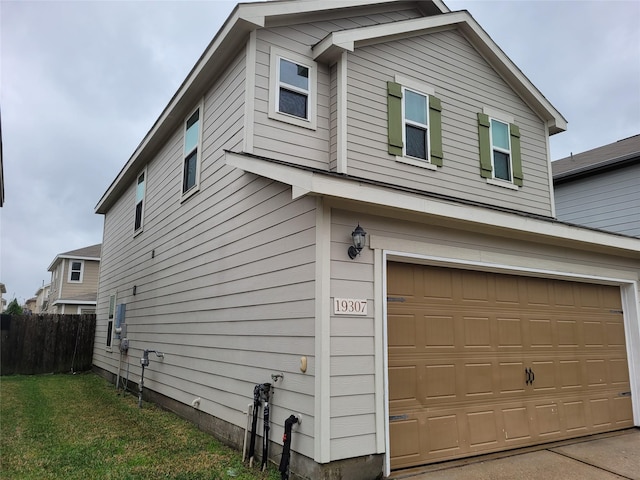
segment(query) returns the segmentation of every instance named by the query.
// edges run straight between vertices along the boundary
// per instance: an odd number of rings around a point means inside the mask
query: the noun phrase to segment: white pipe
[[[254,404],[250,403],[247,408],[246,415],[247,413],[247,421],[245,425],[243,448],[242,452],[243,452],[242,462],[244,463],[246,456],[246,446],[248,434],[249,424],[250,420],[251,421],[253,405]]]

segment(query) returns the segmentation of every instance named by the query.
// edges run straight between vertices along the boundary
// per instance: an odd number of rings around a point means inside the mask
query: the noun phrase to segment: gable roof
[[[459,11],[439,15],[333,32],[311,49],[316,60],[334,60],[344,51],[352,51],[360,45],[370,45],[389,41],[398,38],[403,38],[450,29],[458,29],[477,50],[501,76],[509,84],[546,123],[551,135],[567,130],[567,121],[498,46],[467,11]]]
[[[59,254],[56,256],[48,268],[48,271],[52,271],[59,261],[63,259],[70,259],[87,260],[100,261],[101,257],[101,250],[102,244],[97,244],[95,245],[89,246]]]
[[[341,49],[352,50],[358,46],[403,37],[432,32],[438,29],[458,28],[493,67],[509,84],[548,124],[550,135],[566,130],[567,121],[534,86],[469,14],[466,10],[452,13],[442,0],[278,0],[258,3],[241,3],[236,6],[147,134],[96,205],[94,213],[105,214],[131,183],[142,168],[163,145],[165,138],[174,131],[216,78],[224,73],[224,68],[244,43],[249,33],[260,28],[292,24],[311,19],[316,20],[323,15],[335,15],[335,11],[364,9],[368,12],[376,6],[384,7],[392,4],[415,7],[423,14],[423,18],[335,32],[313,47],[313,53],[316,59],[329,59]]]
[[[634,163],[640,163],[640,134],[638,134],[607,145],[595,148],[591,150],[557,160],[552,163],[552,170],[554,183],[560,183],[613,168],[619,168]]]

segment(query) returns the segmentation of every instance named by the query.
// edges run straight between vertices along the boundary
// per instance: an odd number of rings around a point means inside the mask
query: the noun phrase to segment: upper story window
[[[309,85],[309,68],[290,61],[284,58],[279,58],[279,86],[277,94],[278,96],[278,112],[292,115],[308,120],[310,83]]]
[[[80,260],[69,260],[69,272],[68,281],[74,283],[81,283],[83,278],[83,271],[84,261]]]
[[[412,157],[427,160],[429,151],[428,112],[428,96],[422,94],[405,88],[404,87],[403,92],[404,101],[403,106],[404,135],[403,139],[404,145],[404,155]]]
[[[512,182],[511,151],[509,129],[509,125],[503,122],[491,118],[491,142],[493,166],[493,174],[495,178]]]
[[[485,108],[483,113],[478,113],[478,121],[480,152],[481,176],[487,179],[487,182],[496,185],[516,189],[523,186],[523,178],[520,145],[520,131],[510,116]]]
[[[146,170],[138,176],[136,190],[136,199],[135,214],[134,231],[136,233],[142,230],[144,215],[144,208],[145,190],[146,192],[145,184]]]
[[[271,50],[269,113],[269,117],[278,120],[311,129],[316,129],[317,91],[317,69],[313,61],[303,56],[274,47]]]
[[[442,109],[440,100],[434,94],[434,89],[413,80],[396,75],[395,82],[388,82],[388,131],[389,153],[396,156],[396,161],[434,170],[443,165],[443,159],[441,115]]]
[[[184,138],[183,171],[182,192],[183,196],[189,195],[197,190],[199,185],[201,153],[201,140],[202,130],[201,126],[202,118],[202,104],[185,121]]]

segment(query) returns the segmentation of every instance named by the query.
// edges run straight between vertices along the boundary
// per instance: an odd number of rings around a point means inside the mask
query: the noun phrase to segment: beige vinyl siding
[[[353,456],[376,453],[376,415],[383,413],[377,411],[375,403],[376,363],[381,364],[375,355],[375,345],[384,340],[375,336],[374,311],[374,251],[370,248],[372,237],[389,239],[390,249],[399,250],[402,242],[413,242],[421,251],[405,250],[408,254],[415,253],[437,256],[463,262],[481,262],[523,269],[541,269],[587,277],[598,276],[637,280],[640,276],[640,261],[596,254],[560,247],[527,242],[475,232],[471,235],[466,231],[431,224],[428,217],[398,214],[388,217],[375,215],[363,207],[357,212],[344,211],[337,201],[331,211],[331,297],[368,298],[368,317],[331,316],[331,444],[332,460]],[[346,252],[351,242],[350,233],[358,222],[367,232],[367,245],[356,260],[349,259]]]
[[[456,29],[360,48],[349,54],[348,87],[349,110],[348,117],[349,173],[355,175],[426,191],[547,216],[551,215],[545,126],[542,121],[513,91]],[[435,88],[435,94],[442,102],[442,121],[444,166],[435,172],[396,162],[387,152],[387,81],[392,81],[397,73]],[[490,185],[480,176],[477,114],[484,107],[489,107],[514,117],[516,125],[520,126],[524,182],[524,187],[517,191]]]
[[[328,170],[333,160],[335,166],[335,143],[331,147],[333,157],[330,156],[330,142],[336,142],[332,138],[330,117],[335,97],[331,95],[331,74],[329,65],[318,64],[317,130],[313,130],[293,125],[277,120],[268,118],[269,104],[270,47],[274,46],[307,57],[312,63],[311,48],[330,33],[336,31],[385,23],[419,17],[418,13],[412,9],[390,12],[385,12],[389,7],[371,7],[365,16],[360,9],[356,10],[348,17],[349,11],[339,11],[340,18],[332,18],[336,13],[326,13],[318,21],[293,26],[265,28],[257,30],[254,148],[253,153],[271,158],[297,163],[301,165]]]
[[[351,234],[358,220],[334,209],[331,216],[331,270],[330,297],[367,299],[367,316],[354,316],[334,315],[333,305],[331,309],[331,369],[330,428],[332,460],[376,453],[375,388],[375,359],[373,265],[360,257],[356,260],[351,260],[346,253],[351,241]]]
[[[84,294],[96,292],[98,283],[99,262],[88,260],[78,260],[65,258],[61,260],[64,266],[62,281],[62,293],[60,298],[69,298]],[[84,265],[83,264],[82,282],[69,282],[69,271],[71,267],[71,263],[75,261],[82,261]]]
[[[200,191],[181,203],[183,133],[181,124],[154,159],[148,164],[144,232],[133,237],[135,184],[131,186],[106,215],[94,364],[115,373],[118,365],[117,341],[110,354],[105,348],[109,295],[117,292],[117,303],[125,303],[130,347],[128,358],[131,380],[137,383],[140,373],[139,358],[143,349],[155,349],[165,353],[164,361],[151,357],[151,364],[145,371],[145,387],[190,405],[194,398],[201,397],[200,409],[243,428],[247,420],[242,412],[252,400],[254,383],[272,382],[270,374],[284,372],[285,380],[276,384],[272,408],[272,438],[277,441],[282,435],[282,425],[291,412],[299,412],[307,419],[296,433],[300,452],[313,458],[315,267],[315,200],[307,198],[291,201],[291,188],[224,166],[224,149],[239,151],[243,140],[244,84],[244,51],[205,96]],[[300,356],[310,358],[306,375],[299,371]]]

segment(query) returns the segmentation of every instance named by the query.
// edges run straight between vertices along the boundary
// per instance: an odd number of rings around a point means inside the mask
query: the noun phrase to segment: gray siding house
[[[273,382],[271,459],[278,462],[284,422],[292,413],[303,416],[292,437],[292,473],[296,478],[369,479],[398,469],[640,425],[640,332],[639,317],[640,239],[577,227],[556,220],[548,138],[565,130],[566,121],[466,11],[451,12],[441,1],[284,1],[238,5],[151,129],[95,207],[105,217],[94,357],[94,369],[113,381],[126,373],[134,384],[141,376],[140,358],[145,348],[164,352],[144,372],[145,397],[166,406],[240,448],[255,384]],[[124,312],[129,352],[120,353],[116,312]],[[353,245],[359,225],[366,233],[364,245]]]
[[[557,216],[559,220],[631,236],[640,237],[640,134],[622,140],[562,159],[553,162],[552,166]]]

